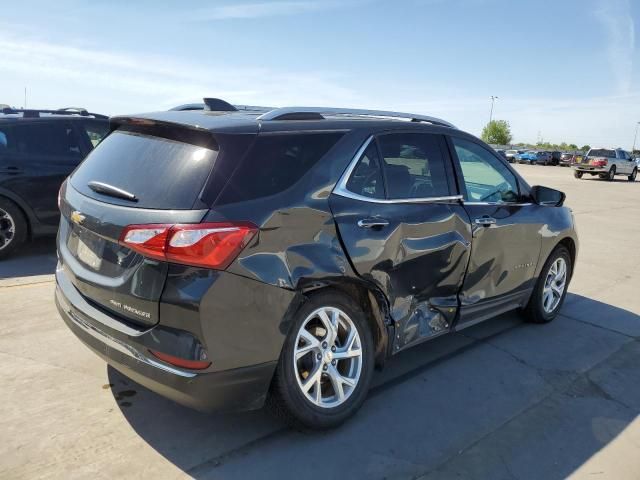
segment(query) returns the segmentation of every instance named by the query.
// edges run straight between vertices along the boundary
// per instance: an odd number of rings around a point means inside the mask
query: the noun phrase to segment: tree
[[[574,144],[569,144],[568,147],[571,150],[578,150],[578,146]]]
[[[506,145],[511,144],[512,136],[508,122],[504,120],[491,120],[484,128],[481,136],[483,141],[490,144]]]
[[[582,146],[580,150],[585,151],[585,152],[591,149],[592,148],[588,145],[583,145],[585,146]]]

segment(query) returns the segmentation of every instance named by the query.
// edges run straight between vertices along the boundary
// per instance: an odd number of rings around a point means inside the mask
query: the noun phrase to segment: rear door
[[[59,231],[58,246],[61,265],[74,287],[92,302],[126,320],[143,326],[156,324],[159,320],[159,300],[166,278],[168,266],[166,262],[149,259],[120,244],[125,227],[132,225],[191,223],[198,223],[209,210],[199,197],[216,162],[218,154],[217,146],[210,143],[204,146],[139,132],[118,130],[106,138],[87,158],[66,183],[61,206],[62,217]],[[99,182],[136,195],[135,201],[97,192],[89,186],[90,182]]]
[[[518,179],[509,166],[486,147],[467,138],[451,136],[451,148],[457,160],[456,165],[464,198],[464,207],[472,222],[472,245],[469,265],[460,296],[461,305],[459,327],[467,326],[518,306],[528,294],[533,285],[533,278],[541,247],[542,225],[536,212],[538,207],[523,199]]]
[[[371,137],[363,146],[330,197],[330,203],[343,244],[357,273],[384,293],[389,300],[392,318],[396,323],[397,336],[394,340],[394,351],[449,330],[458,308],[457,296],[465,273],[470,251],[471,230],[468,219],[458,197],[444,137],[436,134],[394,132]]]
[[[42,224],[55,227],[59,220],[57,204],[57,195],[62,182],[80,162],[84,155],[83,145],[70,122],[63,120],[44,120],[18,121],[13,124],[11,133],[14,145],[2,161],[2,170],[7,176],[3,186],[17,195],[30,206],[35,215]]]

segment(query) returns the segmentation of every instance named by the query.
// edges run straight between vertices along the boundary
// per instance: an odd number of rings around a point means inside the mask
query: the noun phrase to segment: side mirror
[[[554,189],[542,186],[534,186],[531,190],[531,195],[535,203],[539,205],[548,206],[562,206],[566,198],[565,193]]]

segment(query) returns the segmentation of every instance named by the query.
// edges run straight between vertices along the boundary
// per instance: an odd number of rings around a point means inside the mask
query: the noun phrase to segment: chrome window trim
[[[347,189],[346,185],[358,162],[373,140],[375,136],[371,134],[357,152],[347,168],[333,189],[332,193],[344,197],[366,202],[381,204],[401,204],[432,203],[457,202],[464,200],[462,195],[454,195],[433,197],[398,199],[380,199],[369,197],[354,193]]]
[[[478,205],[501,206],[530,206],[534,204],[530,202],[525,203],[509,202],[479,202],[467,201],[463,200],[464,205]]]

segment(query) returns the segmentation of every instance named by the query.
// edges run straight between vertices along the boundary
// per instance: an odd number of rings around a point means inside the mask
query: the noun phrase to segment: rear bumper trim
[[[58,288],[55,293],[59,308],[65,312],[70,320],[79,328],[89,335],[111,348],[120,352],[136,360],[165,371],[172,374],[187,378],[191,378],[196,376],[194,372],[185,371],[162,364],[143,354],[132,346],[119,340],[85,321],[75,314]]]

